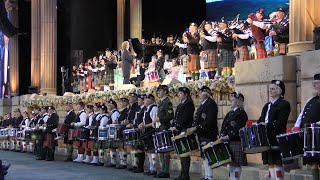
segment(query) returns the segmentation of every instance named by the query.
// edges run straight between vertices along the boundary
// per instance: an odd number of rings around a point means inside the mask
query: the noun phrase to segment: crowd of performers
[[[261,59],[266,58],[270,55],[285,55],[287,51],[287,44],[289,41],[289,17],[282,8],[278,8],[274,14],[273,12],[267,22],[263,9],[248,15],[248,19],[241,22],[237,20],[226,22],[223,17],[220,22],[203,21],[199,27],[196,23],[191,23],[180,39],[169,36],[166,43],[159,37],[153,37],[150,42],[144,39],[141,40],[141,44],[145,48],[149,46],[155,46],[159,47],[159,51],[151,58],[151,62],[147,63],[131,54],[131,50],[130,42],[124,41],[121,47],[121,51],[116,51],[112,52],[107,50],[104,55],[90,59],[85,64],[81,64],[73,69],[72,84],[74,92],[91,90],[100,85],[106,85],[115,86],[123,84],[134,84],[139,87],[143,81],[152,82],[158,81],[160,83],[166,79],[177,79],[183,83],[190,80],[197,80],[200,78],[207,78],[212,79],[217,75],[226,77],[234,74],[234,63],[254,59]],[[168,52],[161,51],[161,46],[171,47],[179,52],[178,57],[174,57]]]
[[[205,173],[204,180],[210,180],[214,178],[212,169],[224,165],[229,165],[229,175],[232,180],[240,179],[241,167],[247,163],[245,153],[262,153],[263,164],[269,165],[269,179],[276,180],[284,179],[285,174],[283,164],[297,158],[303,157],[303,163],[312,165],[312,172],[314,179],[319,179],[319,151],[320,145],[318,140],[320,127],[318,119],[320,115],[320,74],[316,74],[312,83],[314,96],[310,98],[300,114],[293,128],[287,129],[287,122],[291,110],[289,102],[284,99],[285,91],[285,84],[279,80],[270,81],[268,94],[271,100],[262,109],[260,118],[254,124],[250,121],[243,107],[246,98],[242,93],[233,92],[230,97],[231,109],[226,115],[219,132],[217,120],[218,107],[212,96],[210,88],[206,86],[201,87],[199,95],[200,103],[196,109],[190,94],[190,90],[186,87],[180,87],[178,95],[180,102],[175,111],[169,97],[169,88],[165,85],[159,85],[156,93],[160,100],[156,102],[154,94],[137,94],[133,92],[127,97],[121,97],[117,103],[113,98],[105,102],[91,104],[77,103],[75,112],[73,103],[66,103],[67,114],[63,123],[59,124],[59,118],[53,106],[38,108],[34,108],[30,115],[27,111],[21,113],[17,108],[12,118],[7,114],[1,124],[1,149],[7,150],[36,153],[37,159],[50,161],[54,160],[55,140],[64,137],[64,142],[67,146],[67,157],[65,161],[70,161],[100,166],[106,163],[111,167],[130,170],[135,173],[143,173],[160,178],[170,177],[170,152],[175,151],[181,159],[181,173],[177,179],[184,180],[189,179],[190,157],[193,151],[201,151]],[[149,169],[145,170],[144,163],[146,156],[149,160]],[[77,147],[77,157],[72,159],[73,147]],[[127,153],[131,154],[132,164],[127,164]],[[161,164],[160,172],[156,171],[158,157]]]

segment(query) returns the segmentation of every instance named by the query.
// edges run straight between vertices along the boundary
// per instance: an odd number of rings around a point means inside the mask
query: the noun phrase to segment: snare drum
[[[212,169],[231,162],[231,157],[227,144],[219,142],[211,142],[201,148],[205,157],[208,161],[209,164]]]
[[[31,140],[38,140],[42,139],[43,135],[43,131],[40,129],[33,129],[32,133],[31,134]]]
[[[179,135],[172,137],[171,138],[173,142],[174,148],[178,156],[179,155],[181,157],[187,157],[191,155],[192,153],[193,152],[199,149],[198,142],[196,134],[187,132],[187,133],[184,132]]]
[[[305,125],[304,132],[304,156],[310,157],[319,157],[320,155],[320,126],[317,124],[313,123],[311,124]]]
[[[172,131],[163,131],[159,132],[156,132],[153,136],[155,151],[158,153],[164,153],[174,151],[173,142],[172,144],[171,138],[173,135]]]
[[[24,140],[25,139],[24,134],[24,132],[20,130],[16,132],[16,139],[19,140]]]
[[[109,132],[108,138],[109,140],[118,141],[123,140],[123,130],[125,129],[125,125],[121,124],[110,124],[109,127],[108,134]]]
[[[267,134],[267,130],[265,125],[259,124],[254,125],[245,127],[244,127],[239,130],[239,134],[241,142],[241,143],[244,153],[251,154],[256,153],[260,153],[266,151],[270,149],[270,145],[269,140]]]
[[[79,139],[80,135],[80,128],[77,128],[73,129],[69,129],[68,132],[68,140],[70,141]]]
[[[297,132],[293,132],[277,135],[276,137],[279,145],[279,149],[281,153],[282,160],[285,161],[299,158],[300,157],[303,155],[303,132],[301,131],[295,131]]]
[[[82,127],[84,128],[80,128],[80,134],[79,139],[83,141],[86,140],[88,140],[90,135],[90,129],[86,128]]]
[[[26,129],[24,132],[24,139],[27,140],[31,140],[32,130],[33,129]]]
[[[12,129],[8,129],[8,133],[9,137],[16,137],[16,134],[18,129],[16,128],[10,128]]]
[[[134,129],[126,129],[123,131],[125,142],[128,145],[134,145],[138,143],[139,143],[139,137],[141,136],[141,132],[140,130],[136,128],[137,129],[132,128]]]
[[[153,136],[152,136],[155,130],[153,129],[149,131],[150,132],[145,133],[140,137],[142,145],[143,145],[145,152],[151,153],[154,152],[154,141]]]
[[[109,132],[108,134],[109,127],[99,127],[98,132],[98,140],[108,140],[108,138]]]
[[[57,135],[62,138],[63,138],[65,134],[66,128],[65,124],[59,124],[56,130]]]
[[[89,138],[94,140],[98,139],[98,129],[100,128],[96,127],[89,127],[90,131],[90,134]]]

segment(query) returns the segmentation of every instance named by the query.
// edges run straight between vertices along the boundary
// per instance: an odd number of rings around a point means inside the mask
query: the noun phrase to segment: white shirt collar
[[[237,107],[236,107],[232,110],[235,111],[239,108]]]
[[[273,104],[277,101],[280,97],[274,100],[271,100],[270,103]]]
[[[165,100],[167,97],[168,96],[165,96],[161,98],[161,101]]]
[[[208,98],[202,102],[201,103],[202,106],[208,99]]]

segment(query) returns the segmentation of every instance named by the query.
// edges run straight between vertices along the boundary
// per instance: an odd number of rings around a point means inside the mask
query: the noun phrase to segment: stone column
[[[31,85],[40,88],[40,80],[41,76],[40,72],[41,68],[40,64],[41,54],[41,39],[40,41],[41,35],[41,30],[40,25],[41,27],[40,19],[41,15],[40,8],[41,3],[40,5],[41,0],[31,0]]]
[[[310,50],[314,50],[313,35],[314,25],[312,22],[311,18],[313,19],[317,26],[320,26],[320,11],[316,8],[320,7],[320,0],[290,0],[290,21],[289,38],[288,51],[288,55],[299,55],[303,52]],[[310,14],[310,17],[307,12],[308,10]]]
[[[11,96],[12,95],[14,96],[19,94],[19,49],[18,36],[11,36],[9,42],[10,46],[9,53],[9,68],[10,66],[9,73],[9,80]],[[18,28],[19,19],[18,16],[18,1],[16,0],[12,0],[10,1],[6,1],[5,5],[7,10],[9,13],[9,19],[12,24],[17,28]]]
[[[124,27],[125,11],[125,0],[117,0],[117,46],[119,49],[121,45],[124,40]]]
[[[56,94],[57,80],[57,23],[57,10],[56,8],[57,4],[57,0],[41,0],[41,6],[40,10],[41,12],[41,89],[41,93],[45,93],[49,94],[54,95]]]
[[[130,0],[130,37],[133,38],[138,38],[140,41],[142,37],[142,0]]]

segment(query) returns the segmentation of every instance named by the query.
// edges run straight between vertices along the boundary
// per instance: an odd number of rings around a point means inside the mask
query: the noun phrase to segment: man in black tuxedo
[[[200,100],[201,102],[199,107],[196,112],[192,126],[192,127],[187,130],[187,131],[192,132],[197,132],[197,133],[199,140],[200,146],[204,146],[210,142],[217,140],[218,132],[217,119],[218,111],[218,107],[216,103],[211,97],[211,90],[208,86],[204,86],[200,89],[201,93],[200,96]],[[212,180],[213,178],[213,172],[209,165],[207,160],[204,157],[203,152],[201,155],[204,160],[205,171],[205,175],[204,179],[207,180]]]
[[[72,146],[73,142],[74,141],[68,140],[68,134],[69,130],[71,127],[71,123],[75,121],[76,117],[76,114],[73,109],[73,104],[71,102],[67,102],[66,105],[66,109],[67,113],[64,122],[65,128],[65,132],[64,143],[66,144],[67,148],[67,158],[63,161],[67,162],[68,161],[72,161],[73,159],[72,160],[73,144]]]

